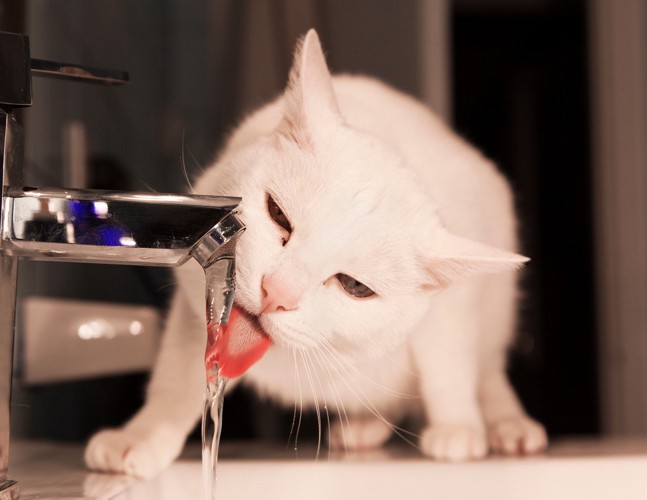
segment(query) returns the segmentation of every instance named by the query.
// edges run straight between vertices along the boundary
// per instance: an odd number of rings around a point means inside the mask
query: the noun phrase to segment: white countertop
[[[546,455],[516,459],[493,457],[484,461],[464,464],[443,464],[422,458],[411,448],[393,447],[364,454],[329,457],[325,448],[315,462],[312,449],[301,449],[297,460],[292,450],[255,443],[228,443],[222,447],[219,467],[218,498],[224,500],[271,499],[336,499],[402,500],[407,499],[493,499],[502,500],[563,499],[647,499],[647,438],[615,440],[564,440],[553,443]],[[21,499],[72,499],[189,500],[202,498],[201,470],[198,446],[188,445],[182,458],[158,477],[149,481],[140,481],[124,476],[92,473],[85,470],[82,461],[83,447],[78,444],[27,441],[11,443],[10,476],[20,482]]]

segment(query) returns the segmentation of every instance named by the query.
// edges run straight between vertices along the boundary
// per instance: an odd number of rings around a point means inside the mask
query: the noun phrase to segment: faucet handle
[[[129,83],[129,76],[127,72],[121,71],[92,68],[75,64],[70,64],[30,58],[29,38],[25,35],[0,31],[0,92],[0,107],[9,108],[31,106],[32,102],[31,75],[43,76],[110,85],[120,85]]]
[[[122,85],[130,83],[128,73],[124,71],[93,68],[80,65],[49,61],[31,58],[31,71],[32,75],[49,77],[72,80],[82,82],[95,83],[107,85]]]
[[[31,69],[28,37],[24,35],[5,32],[0,32],[0,74],[3,78],[0,82],[0,106],[9,108],[31,106],[32,102],[31,83]]]

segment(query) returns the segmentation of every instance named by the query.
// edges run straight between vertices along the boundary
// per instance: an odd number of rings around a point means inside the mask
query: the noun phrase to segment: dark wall
[[[534,2],[538,8],[514,8],[514,2],[496,2],[508,4],[507,9],[486,9],[469,2],[457,1],[454,13],[454,97],[455,125],[460,132],[495,160],[512,181],[517,196],[523,251],[532,258],[523,281],[525,293],[519,339],[513,351],[511,374],[530,412],[544,422],[551,434],[592,433],[599,429],[596,359],[596,335],[594,323],[591,176],[589,146],[586,15],[584,1]]]

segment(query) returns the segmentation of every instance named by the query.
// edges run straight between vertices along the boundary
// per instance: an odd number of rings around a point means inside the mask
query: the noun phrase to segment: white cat
[[[206,171],[196,186],[196,193],[242,196],[241,217],[247,228],[237,247],[237,304],[248,312],[248,323],[264,330],[274,342],[265,356],[242,379],[261,394],[284,404],[323,409],[338,414],[328,435],[331,447],[351,450],[378,447],[396,430],[394,424],[410,413],[423,414],[428,423],[417,440],[422,453],[439,460],[458,461],[482,458],[491,450],[508,454],[534,453],[546,447],[545,429],[526,415],[505,375],[506,351],[515,329],[516,270],[526,259],[516,254],[514,202],[508,185],[492,164],[450,130],[423,105],[377,81],[359,76],[330,76],[316,32],[310,30],[298,48],[285,95],[252,114],[235,130],[215,164]],[[200,415],[205,381],[204,364],[205,334],[203,270],[189,263],[178,271],[179,289],[175,295],[144,407],[121,429],[101,431],[89,442],[85,457],[89,468],[151,477],[175,460]]]

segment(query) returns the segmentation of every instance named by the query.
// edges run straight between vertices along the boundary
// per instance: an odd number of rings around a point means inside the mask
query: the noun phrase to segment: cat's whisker
[[[146,182],[142,180],[138,181],[149,191],[155,193],[159,193],[159,191],[155,189],[149,184]]]
[[[381,412],[373,405],[368,397],[362,392],[360,388],[356,388],[352,386],[344,375],[338,371],[340,360],[335,357],[330,357],[333,364],[332,366],[335,370],[348,389],[365,408],[375,417],[382,422],[395,434],[404,441],[419,450],[419,445],[408,437],[419,438],[417,434],[407,430],[394,424],[381,414]]]
[[[185,131],[183,131],[182,136],[181,160],[182,171],[186,182],[189,188],[191,193],[195,193],[195,191],[189,177],[186,165],[185,158]]]
[[[319,458],[321,449],[324,429],[322,419],[322,414],[324,410],[326,413],[328,425],[329,423],[328,411],[326,401],[321,394],[322,401],[320,401],[319,392],[319,388],[316,387],[316,383],[319,382],[317,375],[317,371],[311,359],[309,351],[304,351],[307,358],[307,364],[310,368],[310,376],[312,376],[312,380],[315,385],[315,389],[314,394],[318,425],[318,439],[316,456],[316,460]]]
[[[297,413],[297,385],[298,371],[295,363],[294,386],[294,408],[291,426],[286,446],[287,449],[290,445],[290,444],[295,428]],[[291,351],[294,359],[294,347]]]
[[[292,347],[292,353],[294,364],[296,385],[295,383],[295,395],[294,412],[292,424],[289,437],[288,438],[288,447],[293,434],[294,432],[294,450],[297,451],[298,447],[298,438],[302,422],[303,406],[303,400],[300,376],[298,368],[298,363],[296,353],[296,348]],[[298,397],[299,409],[298,422],[297,419],[297,389],[298,391]],[[295,430],[295,421],[296,423],[296,433]]]
[[[316,351],[307,351],[307,355],[314,373],[317,382],[321,390],[323,401],[323,408],[325,413],[326,419],[327,442],[330,443],[330,431],[331,427],[330,420],[330,416],[328,406],[328,402],[324,394],[323,385],[319,376],[319,370],[315,370],[315,364],[311,356],[314,356],[314,360],[316,360],[320,366],[321,364],[320,359],[316,355]],[[330,460],[330,449],[328,446],[328,457]]]
[[[315,407],[317,420],[318,424],[318,438],[316,456],[315,460],[317,460],[319,456],[321,444],[322,430],[321,416],[318,397],[316,388],[314,387],[314,383],[306,355],[306,351],[301,351],[301,357],[303,361],[303,365],[307,376],[312,393]]]
[[[177,286],[179,285],[179,282],[175,281],[174,282],[170,282],[160,286],[156,288],[157,293],[158,292],[170,287]]]
[[[420,395],[406,393],[389,388],[381,384],[367,375],[350,362],[336,350],[334,346],[330,342],[325,339],[321,339],[322,343],[321,345],[326,348],[331,355],[335,356],[335,359],[344,364],[346,368],[353,373],[358,375],[369,383],[374,387],[384,393],[403,399],[410,399],[408,400],[420,399]]]
[[[347,451],[346,446],[346,439],[344,421],[349,428],[350,424],[347,413],[342,400],[337,383],[331,372],[327,362],[327,354],[317,345],[313,353],[318,359],[319,363],[325,370],[328,376],[333,393],[333,399],[336,409],[338,418],[339,418],[343,444],[345,453]],[[330,436],[331,431],[329,422],[328,440],[329,446],[329,454],[331,441]]]
[[[203,173],[205,169],[198,161],[190,146],[186,145],[186,149],[193,162],[194,166],[198,168]]]

